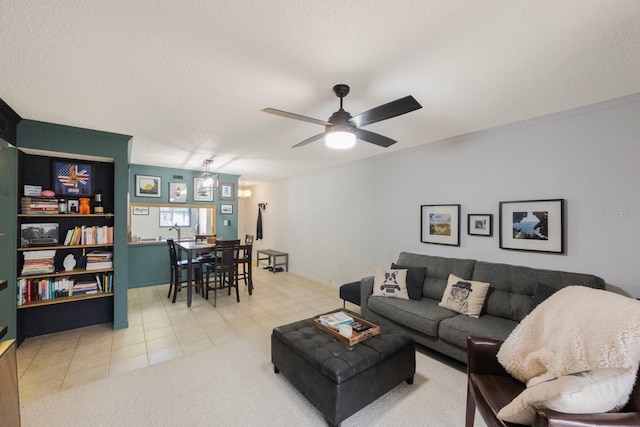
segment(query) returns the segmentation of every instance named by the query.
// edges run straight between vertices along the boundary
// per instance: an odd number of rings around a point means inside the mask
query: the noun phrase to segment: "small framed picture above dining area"
[[[220,201],[235,201],[235,184],[231,182],[220,182],[218,190],[220,195],[218,196]]]
[[[225,215],[229,215],[233,214],[233,205],[231,204],[221,204],[220,207],[220,214]]]

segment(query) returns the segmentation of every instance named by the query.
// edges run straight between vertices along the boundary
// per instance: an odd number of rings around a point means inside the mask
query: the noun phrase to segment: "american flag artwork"
[[[91,191],[91,166],[85,164],[62,162],[56,162],[55,171],[57,182],[56,188],[58,194],[71,194],[90,195]]]

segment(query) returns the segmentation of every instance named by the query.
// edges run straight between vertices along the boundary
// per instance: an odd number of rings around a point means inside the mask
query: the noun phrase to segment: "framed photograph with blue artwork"
[[[53,181],[55,194],[61,196],[88,197],[93,195],[93,164],[59,160],[53,160]]]
[[[500,248],[503,249],[563,254],[565,249],[564,242],[565,238],[564,227],[564,199],[550,199],[546,200],[531,200],[500,202],[500,227]]]

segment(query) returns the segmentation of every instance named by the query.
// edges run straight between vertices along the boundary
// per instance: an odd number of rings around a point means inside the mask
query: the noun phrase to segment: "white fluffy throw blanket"
[[[609,367],[633,367],[637,370],[640,359],[640,301],[611,292],[580,286],[571,286],[559,290],[533,310],[512,332],[502,346],[497,356],[500,363],[512,376],[530,386],[563,375],[589,369]]]

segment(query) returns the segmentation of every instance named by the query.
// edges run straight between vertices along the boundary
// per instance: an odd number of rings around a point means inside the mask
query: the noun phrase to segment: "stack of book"
[[[113,255],[111,251],[101,251],[98,250],[90,252],[86,255],[87,261],[86,266],[86,270],[110,269],[113,267],[112,262],[112,255]]]
[[[59,214],[58,205],[58,199],[54,198],[40,197],[21,197],[21,212],[24,214],[28,214],[32,215],[39,214]]]
[[[73,284],[72,293],[70,296],[77,296],[82,295],[93,294],[98,293],[98,285],[96,281],[90,281],[86,282],[77,282],[74,286]]]
[[[54,272],[54,259],[56,251],[55,249],[53,250],[31,251],[24,251],[24,261],[21,275],[47,274]]]
[[[342,311],[338,311],[340,312],[336,312],[319,316],[318,319],[322,324],[333,329],[338,330],[340,326],[344,325],[348,325],[354,323],[354,318]]]

